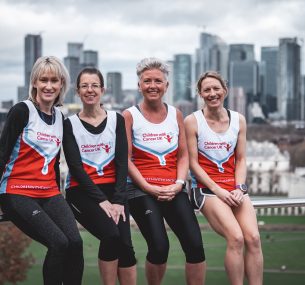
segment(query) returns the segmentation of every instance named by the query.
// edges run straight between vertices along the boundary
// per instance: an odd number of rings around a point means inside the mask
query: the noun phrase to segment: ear
[[[141,91],[141,88],[139,82],[138,82],[137,86],[138,84],[138,90]]]

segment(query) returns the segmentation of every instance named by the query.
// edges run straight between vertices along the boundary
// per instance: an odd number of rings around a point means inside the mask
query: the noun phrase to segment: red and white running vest
[[[74,136],[76,140],[80,153],[84,169],[94,183],[96,184],[115,183],[115,166],[114,161],[115,155],[116,135],[117,115],[115,111],[107,111],[107,121],[106,126],[102,133],[98,134],[92,134],[84,127],[77,115],[69,117],[72,127]],[[79,185],[79,184],[69,173],[66,188],[67,188]]]
[[[54,168],[56,157],[60,149],[63,135],[63,125],[61,112],[55,106],[54,109],[55,122],[50,126],[41,119],[37,110],[31,101],[27,100],[23,102],[29,107],[29,118],[28,123],[18,138],[14,147],[8,163],[3,174],[1,182],[0,193],[5,193],[18,194],[38,198],[44,198],[53,196],[59,194],[59,190],[56,181],[56,174]]]
[[[135,106],[127,109],[131,114],[133,118],[132,135],[132,158],[133,162],[148,183],[158,185],[169,185],[175,183],[177,175],[177,154],[178,148],[179,126],[178,128],[176,109],[172,106],[168,105],[168,113],[166,119],[162,122],[158,124],[152,123],[147,120]]]
[[[238,137],[239,129],[239,113],[229,110],[231,117],[229,128],[224,133],[216,133],[210,128],[203,114],[202,110],[199,110],[193,113],[196,119],[198,128],[198,162],[203,169],[210,177],[214,181],[221,187],[230,191],[235,189],[235,149]],[[197,181],[194,175],[192,173],[192,187],[206,188],[206,186]]]

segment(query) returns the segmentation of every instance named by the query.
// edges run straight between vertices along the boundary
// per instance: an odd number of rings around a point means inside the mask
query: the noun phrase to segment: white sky
[[[153,56],[166,60],[173,59],[174,54],[183,53],[194,54],[195,49],[199,46],[199,34],[203,31],[220,36],[227,44],[238,43],[244,43],[255,44],[257,56],[261,46],[277,46],[279,38],[292,37],[305,38],[305,0],[299,0],[151,0],[19,0],[0,0],[0,101],[8,99],[16,100],[17,86],[24,85],[24,38],[26,34],[34,34],[41,33],[43,40],[43,55],[54,55],[62,59],[67,55],[67,42],[84,42],[84,49],[98,50],[99,54],[100,69],[105,74],[110,71],[119,71],[123,73],[123,88],[136,88],[136,81],[135,68],[136,63],[144,57]],[[304,47],[301,54],[304,59]]]

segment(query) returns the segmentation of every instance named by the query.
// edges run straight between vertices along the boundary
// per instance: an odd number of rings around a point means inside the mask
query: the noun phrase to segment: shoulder
[[[29,113],[29,109],[25,102],[20,102],[18,103],[12,107],[8,113],[9,118],[10,117],[23,118],[28,118]]]

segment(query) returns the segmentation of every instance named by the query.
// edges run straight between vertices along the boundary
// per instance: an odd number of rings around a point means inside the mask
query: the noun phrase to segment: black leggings
[[[167,202],[163,201],[159,201],[148,195],[135,198],[129,200],[130,211],[147,243],[148,247],[147,260],[153,264],[162,264],[167,261],[169,249],[169,242],[163,219],[164,218],[179,240],[186,257],[186,262],[191,263],[199,263],[204,261],[205,257],[200,229],[196,217],[189,201],[187,193],[181,192],[171,201]]]
[[[93,235],[100,240],[99,254],[98,255],[99,259],[105,261],[113,261],[118,259],[118,267],[130,267],[136,264],[135,254],[133,248],[131,239],[129,217],[128,202],[124,207],[125,211],[126,221],[123,221],[122,216],[120,219],[118,225],[116,225],[112,218],[109,218],[103,209],[99,205],[99,203],[88,196],[85,191],[79,188],[74,188],[74,189],[66,191],[66,198],[69,204],[72,209],[77,220],[81,224]],[[109,191],[103,190],[110,201],[114,190]]]
[[[82,241],[74,219],[73,214],[61,194],[47,198],[33,198],[21,195],[9,194],[2,194],[0,197],[1,207],[3,211],[16,226],[28,236],[46,246],[48,249],[43,266],[43,277],[45,285],[80,285],[82,280],[83,270],[84,265]]]

